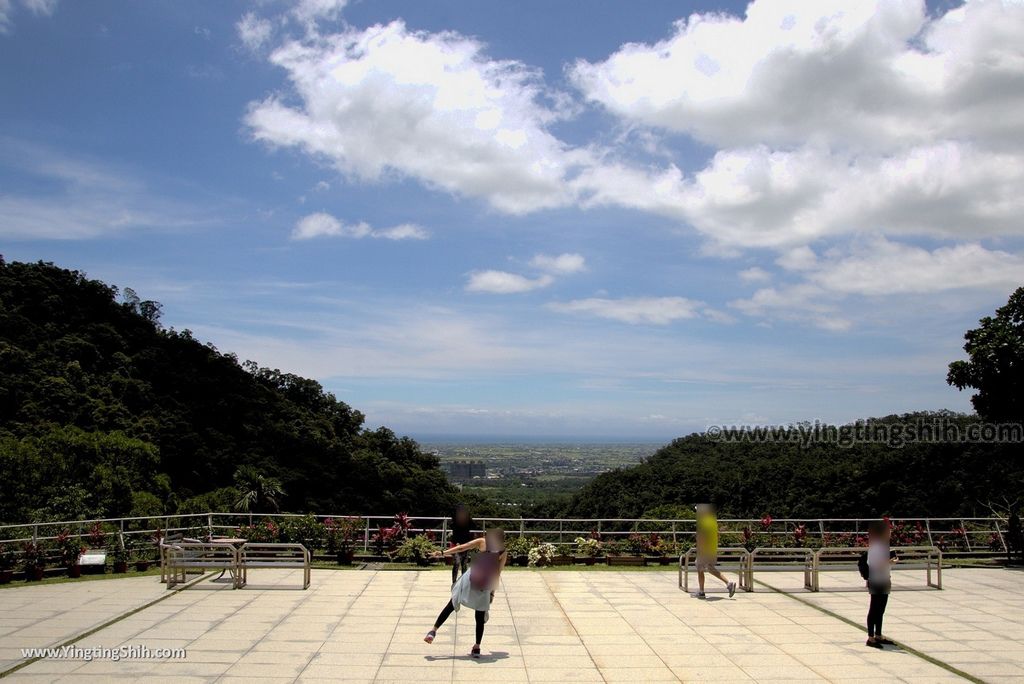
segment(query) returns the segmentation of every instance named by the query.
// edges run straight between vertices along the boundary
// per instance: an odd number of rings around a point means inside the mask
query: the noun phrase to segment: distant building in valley
[[[458,481],[486,477],[486,473],[485,462],[478,460],[459,460],[457,461],[446,461],[441,463],[441,467],[447,474],[450,479]]]

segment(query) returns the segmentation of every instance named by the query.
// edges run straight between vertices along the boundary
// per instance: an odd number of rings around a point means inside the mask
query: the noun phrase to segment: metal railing
[[[203,513],[61,521],[0,525],[0,545],[24,542],[54,540],[62,531],[87,540],[91,528],[99,524],[106,535],[117,534],[123,539],[140,538],[150,539],[172,533],[200,533],[206,536],[233,532],[242,527],[307,517],[301,514],[207,512]],[[692,542],[695,537],[695,521],[691,519],[670,520],[635,518],[521,518],[477,518],[478,533],[497,526],[505,529],[507,534],[525,536],[562,546],[573,544],[576,537],[597,535],[606,540],[624,539],[633,534],[657,535],[661,539],[679,543]],[[766,538],[771,541],[795,540],[799,528],[803,545],[830,547],[836,539],[855,542],[865,537],[868,524],[877,519],[861,518],[825,518],[805,519],[773,519],[768,526],[758,519],[719,519],[719,536],[725,542],[746,545],[750,539]],[[904,518],[893,519],[930,547],[943,545],[959,554],[1006,553],[1005,518],[948,518]],[[376,530],[393,524],[394,517],[381,515],[355,516],[316,514],[315,520],[356,518],[361,532],[358,544],[365,553],[370,550]],[[443,544],[449,542],[449,517],[419,516],[412,518],[412,534],[431,533]],[[773,542],[772,548],[783,546]]]

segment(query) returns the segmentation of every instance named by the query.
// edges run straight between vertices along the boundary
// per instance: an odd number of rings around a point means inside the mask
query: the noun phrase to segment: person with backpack
[[[450,527],[451,531],[450,540],[454,546],[465,544],[473,539],[473,529],[475,524],[467,508],[460,503],[456,508],[452,517]],[[469,560],[469,552],[453,553],[452,578],[453,587],[461,573],[465,575]]]
[[[868,550],[862,554],[858,562],[858,567],[861,575],[865,579],[870,597],[869,610],[867,616],[867,646],[877,648],[895,643],[882,635],[882,623],[891,590],[891,565],[899,560],[890,552],[891,529],[886,519],[872,522],[868,530]]]
[[[463,573],[452,587],[450,599],[437,618],[432,629],[424,636],[424,641],[429,644],[433,643],[438,629],[444,624],[452,612],[456,612],[463,606],[474,609],[476,626],[475,642],[470,655],[474,658],[479,658],[484,626],[488,619],[490,605],[494,598],[496,588],[507,559],[505,547],[504,531],[499,528],[488,529],[483,538],[474,539],[466,543],[455,546],[437,554],[438,557],[466,552],[474,550],[478,551],[470,566],[469,572]]]

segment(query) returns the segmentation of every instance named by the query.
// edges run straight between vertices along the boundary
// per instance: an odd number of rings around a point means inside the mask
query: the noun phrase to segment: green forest
[[[385,429],[366,430],[363,414],[330,395],[315,381],[239,359],[196,340],[188,330],[165,329],[160,322],[160,305],[49,263],[7,263],[0,257],[0,502],[0,522],[15,522],[240,509],[348,512],[412,510],[427,515],[448,512],[454,504],[456,492],[439,468],[437,458],[423,453],[415,442]]]
[[[601,473],[569,497],[553,497],[516,509],[475,494],[461,494],[445,477],[435,456],[424,453],[416,442],[385,429],[367,430],[361,413],[323,390],[319,382],[244,361],[160,323],[161,305],[50,263],[7,263],[0,261],[0,523],[237,510],[343,514],[447,514],[458,501],[467,500],[477,516],[494,515],[609,517],[672,516],[696,501],[713,501],[729,517],[828,517],[985,515],[1021,505],[1024,489],[1022,444],[936,442],[835,444],[779,441],[728,443],[700,433],[677,439],[638,465]],[[976,415],[921,413],[877,419],[880,424],[941,419],[963,427],[980,419],[1020,423],[1024,418],[1024,288],[965,337],[968,360],[951,363],[947,381],[962,390],[972,390]]]

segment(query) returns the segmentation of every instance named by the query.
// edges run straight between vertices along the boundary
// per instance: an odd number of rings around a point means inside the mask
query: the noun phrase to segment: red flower
[[[773,520],[769,514],[765,514],[762,518],[760,522],[763,529],[769,530],[772,524]]]

